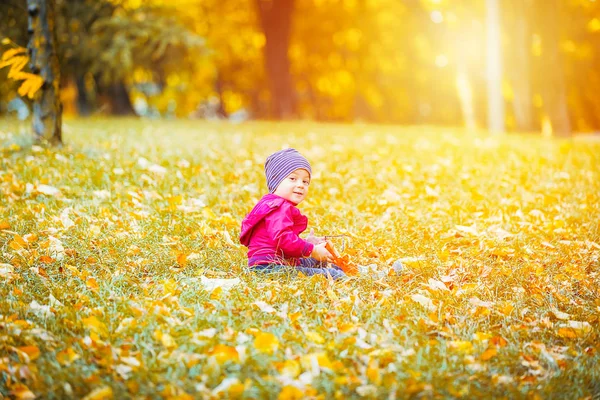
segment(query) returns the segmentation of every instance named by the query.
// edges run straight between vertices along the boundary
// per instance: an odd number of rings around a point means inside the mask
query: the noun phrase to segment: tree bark
[[[505,129],[505,116],[504,101],[502,93],[502,67],[501,44],[500,23],[499,0],[486,0],[487,20],[487,57],[488,103],[488,129],[493,133],[503,133]]]
[[[80,116],[88,116],[91,114],[92,106],[87,88],[85,82],[85,76],[82,74],[77,74],[75,81],[77,89],[77,110]]]
[[[56,32],[55,25],[54,0],[27,0],[29,19],[29,26],[28,30],[30,37],[28,48],[30,59],[30,68],[32,72],[41,76],[44,82],[40,91],[35,97],[33,105],[33,130],[37,141],[54,145],[62,145],[62,105],[60,101],[60,69],[56,51]]]
[[[296,113],[296,98],[293,87],[288,53],[291,31],[291,19],[295,0],[255,0],[256,8],[259,16],[262,29],[266,39],[264,54],[265,66],[271,97],[271,115],[278,119],[288,119],[294,117]]]
[[[552,133],[556,136],[567,137],[571,136],[571,126],[568,109],[567,101],[567,97],[563,59],[560,49],[560,28],[559,5],[557,0],[538,0],[536,9],[538,14],[542,45],[542,63],[540,67],[544,69],[540,72],[543,78],[542,83],[542,95],[544,112],[549,119],[552,127]]]
[[[129,94],[125,85],[122,81],[118,81],[110,83],[98,85],[98,96],[101,109],[107,109],[110,114],[113,115],[122,116],[135,115],[135,111],[129,97]]]

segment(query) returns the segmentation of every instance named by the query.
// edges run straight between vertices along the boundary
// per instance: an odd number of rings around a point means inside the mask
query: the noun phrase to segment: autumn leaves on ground
[[[30,145],[26,125],[5,120],[1,129],[0,178],[0,397],[19,398],[282,398],[494,397],[521,398],[589,398],[600,393],[599,319],[600,315],[600,143],[561,141],[524,136],[493,137],[441,128],[422,128],[254,123],[238,125],[198,122],[111,120],[65,121],[65,149],[52,150]],[[334,241],[355,263],[373,268],[373,274],[334,284],[320,277],[272,280],[246,273],[244,248],[237,243],[240,221],[264,191],[263,160],[269,153],[288,145],[300,149],[314,165],[311,192],[301,208],[319,235],[347,235]],[[405,271],[398,275],[386,271],[398,259],[405,261]]]

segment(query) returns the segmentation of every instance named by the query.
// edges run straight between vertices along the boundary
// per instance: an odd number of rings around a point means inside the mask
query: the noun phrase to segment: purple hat
[[[298,169],[306,169],[311,176],[312,172],[309,162],[296,150],[292,148],[288,148],[274,153],[268,157],[265,163],[265,172],[269,193],[273,193],[281,182],[291,173]]]

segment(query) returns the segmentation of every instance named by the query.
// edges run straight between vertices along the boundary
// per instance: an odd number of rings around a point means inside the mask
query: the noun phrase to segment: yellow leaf
[[[498,311],[504,315],[509,316],[512,312],[514,310],[514,306],[511,304],[508,303],[508,302],[503,305],[499,306],[498,307]]]
[[[19,383],[17,383],[11,386],[11,393],[16,399],[23,400],[32,400],[36,397],[34,393],[30,391],[28,387],[23,384]]]
[[[339,299],[337,295],[336,295],[334,291],[328,288],[327,291],[326,290],[328,296],[331,301],[335,302],[339,301]]]
[[[289,317],[291,323],[293,323],[303,314],[300,312],[294,312],[296,313],[291,313],[288,315],[288,319]]]
[[[351,323],[342,323],[338,328],[340,333],[346,333],[354,330],[355,328],[356,330],[356,325],[355,325]]]
[[[82,321],[86,328],[87,328],[91,331],[94,332],[100,336],[107,336],[108,332],[106,325],[102,322],[96,317],[95,316],[91,316],[87,318],[83,318]]]
[[[368,364],[366,373],[367,377],[370,381],[376,385],[379,385],[381,382],[381,376],[380,371],[379,364],[377,360],[372,358],[369,362]]]
[[[484,361],[486,361],[497,355],[497,349],[494,347],[490,347],[484,351],[481,356],[481,360]]]
[[[588,322],[574,321],[569,321],[566,323],[561,325],[557,332],[558,336],[565,338],[575,338],[584,336],[592,330],[591,326]]]
[[[181,204],[183,200],[183,198],[181,195],[177,195],[175,196],[169,197],[167,200],[171,206],[175,206]]]
[[[325,341],[325,339],[319,334],[315,332],[310,331],[305,333],[306,338],[311,341],[318,344],[323,344]]]
[[[18,73],[22,71],[23,67],[27,64],[28,60],[28,57],[15,57],[10,60],[12,64],[8,74],[8,78],[13,79],[25,79],[25,77],[21,77],[17,76]]]
[[[34,76],[30,78],[27,80],[31,82],[30,87],[27,93],[27,97],[31,99],[33,99],[38,90],[42,87],[44,82],[42,78],[38,76]]]
[[[324,368],[333,369],[333,365],[325,352],[319,352],[317,353],[312,353],[301,357],[301,363],[304,368],[308,370],[312,368],[314,363],[319,367]]]
[[[291,378],[295,378],[299,376],[301,372],[300,364],[297,361],[288,359],[284,362],[280,372],[282,375],[287,376]]]
[[[503,347],[507,345],[509,343],[503,337],[499,336],[495,336],[490,339],[490,343],[498,347]]]
[[[5,61],[9,59],[14,57],[15,55],[20,54],[26,53],[26,48],[21,47],[17,47],[19,48],[10,49],[3,53],[2,56],[2,61]],[[5,38],[1,43],[6,44],[11,41],[7,38]]]
[[[29,358],[30,362],[36,359],[40,356],[40,351],[38,347],[33,345],[29,345],[31,346],[24,346],[18,347],[19,350],[27,354]]]
[[[28,247],[28,243],[19,235],[14,235],[13,240],[9,243],[9,247],[10,247],[15,250],[19,250],[19,249]]]
[[[177,262],[180,267],[185,267],[187,263],[187,254],[183,253],[181,253],[177,255]]]
[[[113,392],[111,388],[107,386],[103,386],[94,390],[84,397],[83,400],[105,400],[112,399],[113,397]]]
[[[210,299],[215,300],[219,299],[221,296],[223,290],[221,286],[217,287],[211,292]]]
[[[76,360],[80,358],[80,356],[70,347],[58,353],[56,357],[58,362],[62,365],[67,366]]]
[[[234,399],[241,398],[246,389],[246,385],[245,384],[240,382],[241,383],[235,383],[230,386],[227,391],[228,397]]]
[[[24,80],[20,86],[17,91],[20,96],[25,97],[29,91],[31,87],[32,83],[30,80]]]
[[[92,277],[88,277],[86,280],[86,285],[90,290],[95,291],[99,288],[97,281]]]
[[[255,338],[254,343],[254,347],[259,351],[263,353],[270,354],[278,350],[279,346],[279,341],[276,336],[270,333],[266,332],[259,332]]]
[[[162,345],[168,349],[171,349],[177,347],[177,346],[174,340],[170,334],[168,333],[163,332],[159,330],[155,330],[154,333],[154,337],[162,343]]]
[[[284,386],[279,394],[277,399],[280,400],[301,400],[305,398],[304,393],[303,391],[296,387],[291,385],[286,385],[288,386]]]
[[[220,344],[218,344],[207,354],[214,356],[216,360],[219,364],[223,364],[228,361],[239,362],[239,356],[238,352],[234,347]]]
[[[467,341],[450,341],[447,346],[451,349],[456,350],[463,353],[471,353],[473,349],[473,346],[471,342]]]

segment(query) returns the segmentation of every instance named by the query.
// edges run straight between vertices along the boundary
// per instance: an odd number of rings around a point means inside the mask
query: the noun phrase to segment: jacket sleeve
[[[278,250],[283,251],[284,257],[294,258],[309,257],[313,251],[314,245],[301,238],[296,234],[294,233],[292,228],[294,224],[290,210],[285,210],[285,212],[274,213],[266,217],[265,220],[267,231],[271,233],[274,244]]]

